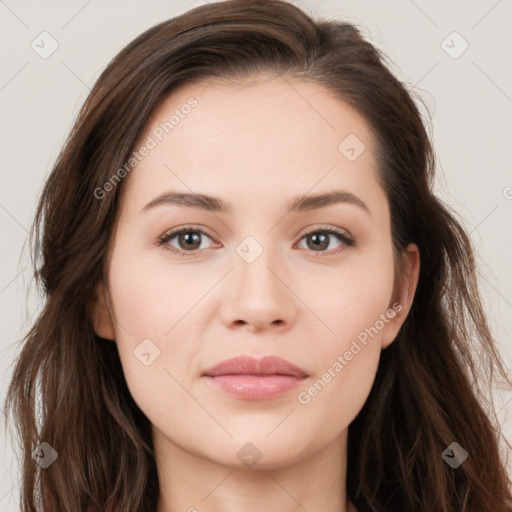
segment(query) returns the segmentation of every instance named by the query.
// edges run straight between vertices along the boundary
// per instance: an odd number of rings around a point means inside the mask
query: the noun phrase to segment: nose
[[[255,261],[249,263],[240,258],[235,260],[234,268],[226,285],[227,295],[222,305],[222,320],[228,328],[238,328],[242,327],[251,332],[260,332],[265,330],[280,331],[289,329],[295,321],[297,313],[297,297],[292,290],[294,284],[287,281],[288,273],[278,266],[275,258],[271,258],[264,251]]]

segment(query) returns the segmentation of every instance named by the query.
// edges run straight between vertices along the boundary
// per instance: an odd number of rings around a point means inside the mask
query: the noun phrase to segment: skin
[[[420,253],[414,244],[404,253],[409,264],[403,286],[395,291],[389,203],[377,179],[373,140],[365,120],[320,85],[261,75],[245,83],[212,82],[187,85],[171,94],[153,113],[141,142],[192,95],[199,104],[140,162],[123,184],[123,192],[108,264],[108,277],[98,288],[93,323],[98,335],[116,342],[128,385],[135,401],[151,422],[161,489],[157,512],[186,511],[235,512],[321,510],[328,512],[355,512],[345,492],[347,439],[348,427],[365,403],[372,386],[382,350],[392,343],[410,308],[418,278]],[[310,375],[300,387],[276,398],[259,401],[236,398],[210,386],[201,375],[204,370],[228,358],[245,354],[256,356],[277,355],[296,364]],[[365,329],[373,325],[397,301],[402,308],[344,367],[307,405],[299,403],[297,394],[310,388]],[[162,192],[170,190],[214,195],[232,204],[232,213],[215,213],[174,205],[162,205],[141,213],[143,207]],[[353,193],[367,205],[369,212],[354,204],[340,203],[307,212],[285,214],[288,202],[294,197],[340,189]],[[191,223],[205,230],[194,256],[182,256],[156,244],[157,239],[171,229]],[[317,233],[321,227],[338,227],[356,239],[351,248],[330,234],[329,245],[315,251],[308,233]],[[367,147],[355,161],[349,161],[337,147],[350,134],[355,134]],[[148,337],[160,349],[160,355],[147,367],[132,352]],[[254,238],[264,251],[250,264],[235,251],[248,235]],[[261,452],[261,459],[250,469],[236,455],[248,441]],[[190,251],[177,235],[167,246]]]

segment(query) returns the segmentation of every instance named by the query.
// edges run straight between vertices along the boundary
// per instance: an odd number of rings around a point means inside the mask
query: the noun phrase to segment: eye
[[[337,228],[327,227],[322,227],[304,234],[301,239],[306,241],[306,248],[310,249],[314,252],[327,253],[327,255],[337,254],[347,249],[347,248],[355,245],[354,239],[346,232]],[[340,243],[338,249],[331,247],[331,241],[336,240]]]
[[[184,226],[166,233],[159,238],[157,242],[157,246],[164,246],[166,249],[184,256],[196,256],[198,251],[209,248],[203,246],[202,242],[204,237],[213,240],[203,229],[195,226]],[[346,231],[337,228],[327,227],[321,227],[305,233],[301,236],[300,241],[306,240],[306,248],[318,253],[326,253],[330,255],[339,253],[356,244],[354,240]],[[337,240],[341,247],[337,249],[330,248],[332,240]],[[176,239],[177,247],[170,242]]]
[[[172,251],[185,256],[193,256],[197,250],[206,248],[201,246],[201,239],[205,236],[211,240],[211,239],[202,229],[192,226],[183,226],[185,227],[178,228],[167,233],[158,239],[158,245],[163,246]],[[178,247],[173,246],[170,242],[175,238]]]

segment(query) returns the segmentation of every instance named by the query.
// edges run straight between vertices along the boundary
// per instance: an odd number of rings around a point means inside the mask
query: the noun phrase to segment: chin
[[[245,469],[252,470],[272,470],[286,467],[312,455],[315,450],[311,448],[311,454],[302,444],[304,440],[303,436],[284,436],[287,441],[285,444],[282,436],[272,434],[267,438],[265,438],[271,430],[254,433],[254,429],[242,435],[237,435],[225,445],[218,443],[213,444],[221,451],[211,455],[211,460],[231,468],[239,470]]]

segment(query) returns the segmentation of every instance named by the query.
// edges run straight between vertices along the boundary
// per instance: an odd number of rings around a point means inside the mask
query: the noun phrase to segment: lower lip
[[[209,382],[223,391],[236,397],[254,400],[262,400],[272,398],[287,392],[298,387],[305,379],[297,377],[285,375],[269,375],[265,376],[245,375],[221,375],[217,376],[205,376]]]

